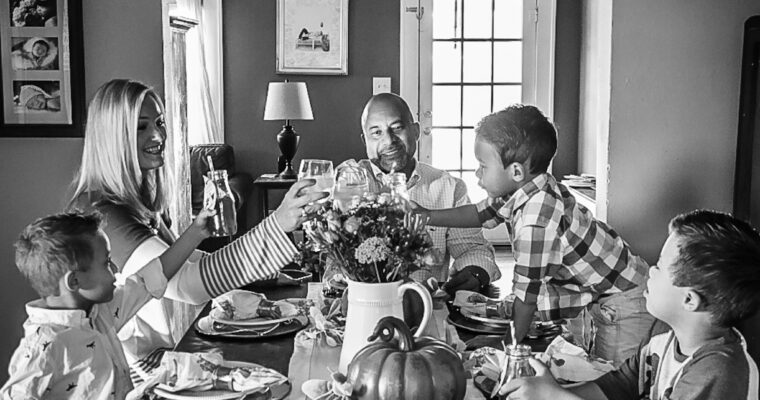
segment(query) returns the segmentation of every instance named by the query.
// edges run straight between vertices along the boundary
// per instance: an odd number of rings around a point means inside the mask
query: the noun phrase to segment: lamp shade
[[[307,87],[305,82],[271,82],[269,83],[264,115],[264,120],[312,120],[313,116],[308,93]]]

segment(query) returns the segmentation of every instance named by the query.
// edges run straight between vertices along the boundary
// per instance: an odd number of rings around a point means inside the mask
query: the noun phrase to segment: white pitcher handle
[[[416,282],[408,282],[401,285],[398,290],[399,297],[403,299],[403,293],[407,290],[412,290],[417,292],[420,296],[423,302],[424,308],[424,312],[422,320],[417,330],[414,334],[414,337],[419,337],[426,328],[432,314],[433,307],[432,306],[432,299],[428,290],[420,284]]]

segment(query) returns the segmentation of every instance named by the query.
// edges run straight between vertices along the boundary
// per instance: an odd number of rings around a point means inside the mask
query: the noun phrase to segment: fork
[[[245,328],[228,328],[224,325],[220,325],[214,324],[213,328],[218,332],[228,334],[241,333],[245,333],[254,334],[260,336],[265,335],[273,331],[279,327],[281,323],[277,323],[272,326],[265,329]]]

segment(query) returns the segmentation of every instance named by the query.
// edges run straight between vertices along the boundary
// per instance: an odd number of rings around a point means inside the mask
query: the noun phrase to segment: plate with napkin
[[[271,325],[284,322],[295,318],[301,315],[308,315],[309,300],[303,299],[292,299],[273,301],[267,299],[265,295],[258,293],[242,290],[232,290],[212,300],[212,307],[208,316],[215,322],[229,325],[251,327],[258,327]]]
[[[254,363],[226,361],[219,352],[198,353],[166,352],[163,356],[161,364],[144,382],[140,384],[128,395],[126,399],[138,399],[145,394],[150,392],[163,398],[172,400],[201,399],[207,400],[256,399],[284,399],[290,392],[291,387],[287,377],[273,370]]]

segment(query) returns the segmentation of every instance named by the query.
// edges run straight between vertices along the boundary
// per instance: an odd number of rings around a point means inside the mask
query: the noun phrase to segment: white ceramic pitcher
[[[365,283],[348,280],[348,306],[344,339],[339,362],[339,371],[345,374],[350,363],[356,353],[369,343],[367,339],[372,333],[378,321],[385,316],[394,316],[403,320],[403,308],[402,303],[403,293],[407,290],[415,290],[422,299],[424,307],[424,313],[421,323],[414,336],[418,337],[425,329],[432,315],[432,300],[428,290],[418,283],[414,282],[403,283],[400,281],[384,283]]]

